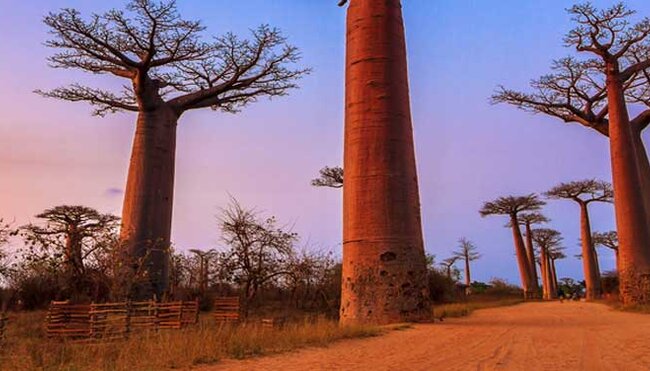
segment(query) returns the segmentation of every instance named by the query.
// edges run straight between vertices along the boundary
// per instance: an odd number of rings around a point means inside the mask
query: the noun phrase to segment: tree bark
[[[400,0],[351,0],[347,16],[346,98],[344,159],[343,242],[343,276],[340,318],[341,323],[367,323],[380,324],[409,321],[428,320],[431,315],[426,282],[427,273],[422,234],[418,185],[410,108],[404,29]]]
[[[525,223],[526,233],[526,249],[527,255],[529,262],[529,266],[531,270],[531,282],[536,298],[539,294],[539,285],[537,271],[535,261],[535,256],[533,244],[531,223],[527,222]]]
[[[555,263],[555,259],[550,259],[549,257],[550,262],[549,264],[550,268],[551,280],[550,285],[551,283],[551,294],[552,298],[556,298],[557,297],[558,287],[559,287],[558,282]]]
[[[598,262],[592,240],[589,212],[588,211],[588,203],[580,202],[581,236],[582,258],[586,289],[586,300],[595,300],[600,298],[602,294],[600,274]]]
[[[639,173],[640,180],[639,184],[641,189],[644,202],[644,209],[646,213],[647,227],[650,231],[650,163],[642,137],[642,129],[635,127],[631,127],[633,139]]]
[[[551,291],[552,293],[550,282],[550,272],[548,259],[548,255],[546,250],[544,247],[540,247],[540,268],[542,279],[542,283],[543,299],[547,300],[551,299]]]
[[[637,158],[637,151],[626,106],[623,88],[619,76],[618,64],[608,63],[607,68],[607,89],[609,112],[610,153],[612,164],[614,194],[617,228],[619,240],[619,261],[620,296],[625,305],[650,303],[650,240],[643,194],[641,190],[641,180]]]
[[[525,299],[530,299],[535,297],[535,290],[533,289],[531,277],[531,270],[529,266],[529,262],[522,235],[519,226],[518,221],[516,217],[511,217],[511,225],[512,229],[516,255],[518,263],[521,281]]]
[[[465,282],[467,287],[469,288],[471,284],[470,267],[469,260],[466,256],[465,261]]]
[[[145,278],[137,281],[131,291],[131,296],[137,299],[147,299],[155,295],[161,299],[168,285],[169,253],[171,229],[175,159],[176,135],[178,115],[164,104],[152,110],[144,110],[138,114],[125,194],[122,216],[121,240],[129,255],[130,264],[144,264]]]

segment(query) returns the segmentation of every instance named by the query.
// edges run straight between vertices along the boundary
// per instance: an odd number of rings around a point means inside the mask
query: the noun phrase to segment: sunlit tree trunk
[[[639,304],[650,303],[650,240],[637,158],[638,154],[630,124],[620,75],[617,64],[607,63],[607,88],[610,124],[609,126],[616,218],[619,241],[619,263],[620,295],[624,304]]]
[[[129,168],[122,215],[121,239],[134,265],[136,262],[144,264],[147,275],[144,279],[136,283],[131,295],[139,299],[151,298],[154,294],[160,299],[168,286],[168,251],[170,243],[174,179],[176,135],[178,115],[163,104],[154,109],[142,111],[138,115]]]
[[[515,247],[515,249],[520,275],[523,291],[524,289],[524,295],[526,299],[534,298],[535,294],[535,290],[533,289],[528,257],[517,219],[516,217],[511,217],[511,225]]]
[[[595,250],[593,245],[589,214],[588,211],[588,204],[584,202],[580,202],[581,222],[581,238],[582,256],[583,268],[586,286],[586,300],[594,300],[600,298],[602,293],[599,267]]]
[[[550,276],[551,298],[553,298],[557,297],[558,287],[559,287],[558,282],[556,270],[555,259],[553,259],[549,258]]]
[[[546,249],[542,246],[540,249],[540,268],[542,279],[543,299],[547,300],[551,299],[551,293],[552,291],[550,277],[551,276],[550,271],[548,256]]]
[[[431,315],[426,283],[426,267],[422,236],[418,185],[410,110],[404,31],[400,0],[352,0],[349,6],[347,20],[346,113],[344,155],[343,248],[343,278],[340,317],[341,323],[373,323],[378,324],[428,319]]]
[[[525,223],[526,233],[526,251],[529,263],[531,278],[531,287],[534,291],[534,295],[537,296],[539,295],[539,287],[537,271],[535,261],[535,256],[533,244],[531,223],[527,222]]]

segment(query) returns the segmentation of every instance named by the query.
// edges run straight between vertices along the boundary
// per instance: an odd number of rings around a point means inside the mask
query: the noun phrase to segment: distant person
[[[557,295],[560,300],[560,301],[562,304],[565,298],[564,292],[562,290],[558,290]]]

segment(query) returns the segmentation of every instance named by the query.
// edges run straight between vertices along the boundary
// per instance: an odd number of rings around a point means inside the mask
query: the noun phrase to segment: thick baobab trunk
[[[522,235],[519,226],[518,221],[516,217],[511,217],[511,226],[513,234],[516,255],[519,268],[522,286],[524,292],[524,296],[527,300],[535,297],[535,290],[533,289],[531,277],[531,270],[529,266],[529,262]]]
[[[551,280],[550,281],[552,291],[551,292],[552,298],[553,298],[557,297],[558,287],[559,287],[558,282],[556,270],[555,259],[550,259],[549,257],[550,263],[549,261]]]
[[[129,254],[130,264],[140,266],[139,270],[144,272],[143,276],[138,278],[131,291],[132,296],[139,299],[150,298],[155,294],[160,299],[168,286],[169,252],[171,228],[174,176],[177,116],[171,109],[161,105],[157,110],[140,112],[138,116],[129,169],[122,215],[121,240]]]
[[[551,291],[552,293],[550,282],[550,269],[548,259],[548,255],[544,247],[540,247],[540,271],[542,278],[542,283],[543,299],[547,300],[551,299]]]
[[[468,289],[470,289],[469,288],[471,284],[471,276],[469,260],[466,256],[465,261],[465,283]]]
[[[536,298],[539,294],[539,287],[537,271],[535,261],[535,256],[533,244],[531,223],[527,222],[525,223],[526,233],[526,251],[529,262],[530,271],[532,288],[534,290]]]
[[[650,303],[650,237],[647,225],[647,218],[638,167],[637,152],[626,106],[624,94],[618,71],[618,66],[607,65],[607,88],[610,124],[609,128],[616,218],[619,241],[619,263],[620,295],[624,304],[643,304]]]
[[[600,274],[597,258],[592,240],[590,221],[587,203],[582,202],[580,203],[581,223],[581,236],[582,258],[584,275],[586,287],[586,300],[595,300],[600,298],[602,294]]]
[[[643,142],[641,129],[632,127],[632,134],[636,156],[640,179],[639,186],[641,189],[644,202],[644,209],[646,213],[647,227],[650,231],[650,162]]]
[[[64,264],[66,284],[72,299],[77,299],[77,295],[81,293],[84,283],[82,282],[84,269],[82,250],[82,237],[76,226],[68,226],[69,234],[66,240],[65,253],[65,260]]]
[[[343,247],[343,275],[340,319],[342,323],[370,323],[379,324],[409,321],[428,320],[431,315],[427,289],[427,274],[422,234],[418,185],[410,110],[404,31],[400,0],[352,0],[349,6],[347,20],[346,109],[344,162]]]

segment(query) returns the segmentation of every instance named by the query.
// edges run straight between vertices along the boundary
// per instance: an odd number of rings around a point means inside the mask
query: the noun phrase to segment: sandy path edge
[[[481,310],[466,318],[447,320],[443,323],[416,325],[411,329],[395,331],[373,338],[342,340],[324,348],[307,348],[287,353],[239,361],[227,360],[202,370],[374,370],[522,370],[650,370],[650,315],[618,312],[602,304],[552,302],[548,303],[528,303],[514,306]]]

